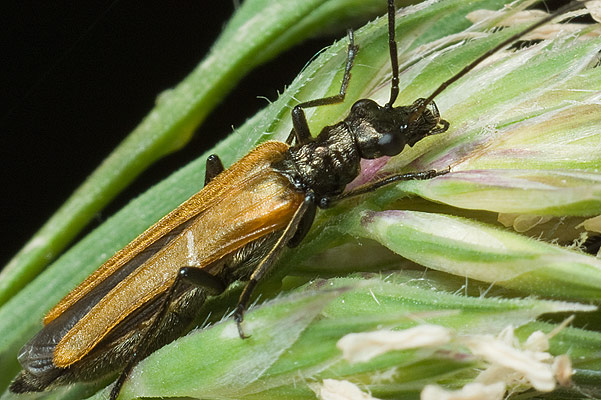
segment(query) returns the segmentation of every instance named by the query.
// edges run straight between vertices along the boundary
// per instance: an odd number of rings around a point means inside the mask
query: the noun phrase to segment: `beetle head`
[[[384,156],[393,156],[399,154],[406,145],[412,146],[424,137],[444,132],[449,128],[448,122],[440,118],[439,112],[434,102],[424,105],[424,99],[419,99],[409,106],[392,107],[388,105],[380,106],[375,101],[368,99],[361,99],[354,104],[346,120],[354,134],[356,143],[362,158],[372,159]]]

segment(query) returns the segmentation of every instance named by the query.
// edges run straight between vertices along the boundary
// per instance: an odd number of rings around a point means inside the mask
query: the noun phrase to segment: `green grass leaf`
[[[459,276],[428,271],[425,281],[422,266],[394,255],[370,239],[357,239],[365,234],[359,216],[389,209],[405,210],[413,217],[425,212],[428,223],[450,223],[461,241],[464,229],[476,229],[472,236],[501,235],[512,243],[505,253],[498,251],[497,257],[517,260],[514,269],[525,261],[519,257],[537,257],[542,267],[564,261],[558,273],[537,276],[536,292],[552,299],[563,298],[593,299],[600,272],[595,258],[560,248],[581,236],[583,228],[574,229],[587,217],[597,215],[601,201],[597,191],[601,115],[597,99],[601,86],[601,70],[596,67],[601,40],[586,28],[523,49],[500,53],[435,99],[443,117],[452,124],[448,132],[425,139],[393,159],[365,164],[359,180],[366,181],[385,173],[452,167],[450,174],[430,181],[404,182],[319,213],[312,229],[301,246],[282,255],[273,282],[278,282],[284,275],[297,275],[284,280],[283,291],[295,291],[250,312],[249,319],[262,320],[260,329],[271,330],[286,307],[296,310],[299,320],[294,344],[299,350],[273,355],[254,381],[245,380],[241,393],[248,398],[314,398],[313,390],[305,382],[347,376],[383,397],[417,396],[424,384],[438,382],[455,388],[475,377],[474,363],[417,351],[386,355],[370,368],[327,362],[339,356],[333,344],[345,333],[375,329],[383,323],[394,329],[417,324],[409,315],[454,329],[494,326],[497,334],[506,325],[529,326],[542,313],[587,311],[586,307],[572,303],[518,298],[531,294],[527,286],[509,290],[470,280],[465,288],[467,269],[453,269]],[[205,154],[133,201],[65,253],[46,270],[0,308],[0,383],[5,387],[19,369],[15,356],[20,346],[40,328],[43,314],[99,265],[136,236],[203,186]],[[483,52],[524,26],[492,31],[497,17],[474,25],[464,16],[479,8],[502,9],[503,0],[450,0],[425,4],[401,11],[397,17],[402,91],[398,105],[428,95],[435,87]],[[213,149],[228,166],[262,140],[285,138],[291,130],[290,109],[299,102],[338,93],[348,43],[344,37],[307,66],[281,97]],[[307,113],[313,133],[344,118],[354,100],[367,97],[383,103],[388,99],[390,74],[386,19],[378,19],[354,33],[360,49],[345,103],[314,109]],[[428,290],[412,292],[411,285],[402,285],[378,293],[388,282],[378,282],[368,290],[362,284],[328,303],[319,288],[297,289],[309,277],[340,275],[350,271],[397,269],[401,267],[421,270],[417,275],[399,274],[426,285]],[[425,255],[417,261],[429,266],[427,250],[441,247],[441,240],[426,223],[413,225],[414,233],[398,233],[399,227],[385,234],[400,254],[409,239],[421,238],[411,251]],[[577,323],[590,329],[564,338],[570,344],[550,349],[555,356],[574,346],[574,354],[586,354],[586,349],[599,348],[599,313],[578,316]],[[155,354],[140,364],[135,376],[141,377],[147,367],[158,375],[131,383],[124,397],[132,398],[156,379],[153,395],[185,394],[170,389],[170,368],[150,367]],[[210,343],[226,351],[247,346],[245,341],[220,343],[215,335],[233,324],[228,320],[178,341],[157,353],[165,359],[183,343]],[[530,218],[548,215],[552,221],[518,233],[500,232],[499,213],[512,213]],[[495,260],[484,248],[465,252],[466,241],[439,254],[440,269],[450,271],[449,265],[461,258]],[[218,320],[235,301],[235,290],[206,304],[203,316],[210,310]],[[576,292],[576,286],[565,285],[568,289],[541,291],[551,281],[556,288],[564,274],[578,275],[578,282],[591,285],[584,294]],[[101,387],[79,384],[47,394],[52,397],[78,398]],[[598,354],[590,352],[587,357],[577,359],[591,383],[599,371]],[[215,380],[202,381],[187,364],[203,357],[189,357],[176,369],[190,373],[179,380],[215,387]],[[315,302],[303,321],[302,290],[310,290],[327,304]],[[396,367],[403,368],[398,381],[376,383],[375,379]],[[172,92],[160,100],[177,107],[192,107]],[[282,290],[264,285],[263,298],[272,298]],[[186,394],[211,398],[205,389],[192,388]],[[307,374],[299,381],[297,363],[308,365]],[[592,268],[573,270],[569,269],[581,259]],[[548,239],[548,243],[533,242],[530,235]],[[185,350],[191,354],[204,351],[193,345]],[[228,360],[224,360],[215,370],[227,370]],[[327,281],[334,285],[355,285],[345,281]],[[478,297],[483,292],[506,298]],[[251,357],[253,349],[239,357]],[[386,314],[376,319],[378,309]]]

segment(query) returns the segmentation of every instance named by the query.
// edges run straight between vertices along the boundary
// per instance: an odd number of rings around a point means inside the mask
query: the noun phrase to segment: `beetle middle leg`
[[[137,345],[133,356],[124,367],[113,387],[110,394],[110,400],[115,400],[118,396],[123,384],[130,374],[132,370],[145,355],[146,351],[152,340],[154,332],[158,328],[165,317],[173,300],[175,295],[184,283],[190,284],[206,290],[210,295],[217,295],[223,292],[226,288],[225,283],[219,278],[214,276],[202,269],[194,267],[182,267],[179,270],[175,280],[167,292],[159,308],[156,312],[149,326]]]
[[[299,245],[306,235],[310,229],[312,225],[315,218],[317,207],[316,203],[312,201],[309,205],[307,209],[299,222],[298,226],[294,235],[287,243],[288,247],[293,248]]]
[[[340,90],[337,95],[316,99],[301,103],[295,106],[291,112],[293,128],[286,141],[290,146],[296,138],[296,145],[302,145],[308,143],[312,137],[303,108],[308,108],[339,103],[344,101],[351,75],[351,71],[358,48],[354,43],[354,34],[352,30],[348,30],[349,42],[345,69]]]
[[[308,193],[302,203],[295,212],[291,220],[282,232],[275,243],[267,254],[263,258],[254,270],[242,292],[233,315],[237,325],[239,334],[241,338],[249,338],[244,332],[241,325],[244,317],[244,313],[248,306],[253,291],[262,278],[270,272],[272,266],[283,249],[296,235],[299,225],[303,219],[308,210],[314,209],[315,202],[315,198],[312,193]]]

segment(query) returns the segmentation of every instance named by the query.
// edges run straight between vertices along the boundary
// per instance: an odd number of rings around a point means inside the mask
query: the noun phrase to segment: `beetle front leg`
[[[301,103],[295,106],[291,112],[293,128],[286,141],[287,144],[291,145],[296,138],[296,145],[302,145],[308,143],[312,137],[306,118],[305,114],[303,109],[320,106],[335,104],[344,101],[351,75],[351,71],[358,48],[354,43],[354,35],[352,30],[348,30],[349,42],[347,52],[347,58],[343,77],[340,90],[337,95],[312,100]]]
[[[432,170],[423,171],[392,175],[364,185],[334,197],[326,198],[321,199],[319,206],[323,209],[328,208],[333,206],[342,200],[374,191],[381,187],[394,183],[402,181],[415,180],[427,180],[450,173],[450,166],[449,168],[440,171]]]

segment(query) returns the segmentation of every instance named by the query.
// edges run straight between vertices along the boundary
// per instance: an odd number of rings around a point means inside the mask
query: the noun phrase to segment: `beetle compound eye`
[[[386,133],[382,135],[378,141],[378,145],[379,149],[383,155],[389,156],[393,156],[398,154],[404,149],[405,143],[400,133],[402,130],[397,133]]]

